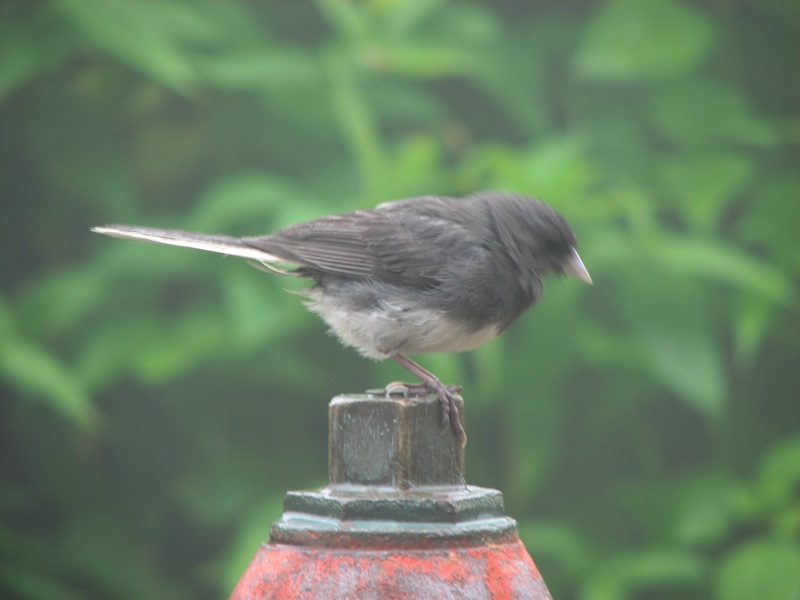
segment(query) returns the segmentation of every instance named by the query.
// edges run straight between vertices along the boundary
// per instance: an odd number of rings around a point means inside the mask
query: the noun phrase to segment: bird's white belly
[[[441,312],[430,309],[395,307],[386,307],[382,310],[354,311],[343,307],[341,303],[318,296],[307,306],[322,318],[341,341],[359,350],[364,356],[380,359],[392,354],[415,354],[437,352],[459,352],[473,349],[491,340],[499,334],[499,327],[495,324],[475,330],[465,328],[464,324],[447,316]]]

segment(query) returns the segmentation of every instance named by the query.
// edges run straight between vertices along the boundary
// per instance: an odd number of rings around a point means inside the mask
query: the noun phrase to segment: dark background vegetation
[[[669,599],[796,600],[800,597],[800,320],[798,314],[800,200],[798,3],[788,0],[469,2],[418,0],[221,1],[217,0],[4,0],[0,6],[0,474],[0,597],[28,599],[225,598],[279,514],[284,490],[323,486],[326,472],[326,403],[339,392],[356,392],[404,377],[397,365],[372,363],[341,347],[284,287],[299,287],[216,255],[90,235],[89,226],[116,222],[253,236],[301,220],[413,195],[503,189],[540,197],[558,207],[573,224],[595,285],[550,280],[543,301],[501,338],[468,355],[423,356],[420,360],[445,380],[464,384],[469,430],[468,481],[498,488],[557,600]]]

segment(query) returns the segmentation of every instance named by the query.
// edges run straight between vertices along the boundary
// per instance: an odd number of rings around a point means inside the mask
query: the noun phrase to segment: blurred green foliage
[[[442,378],[466,386],[469,481],[503,490],[508,508],[556,599],[642,599],[797,600],[800,596],[800,322],[798,308],[800,199],[798,94],[800,9],[793,1],[601,0],[531,3],[398,0],[292,2],[195,0],[5,0],[0,7],[0,240],[0,394],[0,597],[30,599],[224,598],[280,513],[283,491],[326,483],[326,401],[338,392],[356,392],[403,376],[395,365],[370,363],[341,348],[280,281],[229,258],[92,236],[88,227],[112,221],[252,236],[300,220],[412,195],[504,189],[537,196],[557,206],[574,225],[595,286],[550,281],[542,303],[500,339],[468,355],[421,357]]]

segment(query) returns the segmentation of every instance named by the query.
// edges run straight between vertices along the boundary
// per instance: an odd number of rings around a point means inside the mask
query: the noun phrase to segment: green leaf
[[[233,589],[255,554],[263,543],[268,534],[269,524],[278,519],[282,513],[283,499],[283,494],[277,494],[266,499],[262,505],[253,508],[240,522],[238,530],[217,567],[220,577],[224,583],[224,589]]]
[[[476,162],[480,162],[490,169],[491,182],[490,187],[500,189],[507,189],[529,194],[536,197],[545,198],[554,204],[578,195],[593,179],[590,164],[586,157],[586,141],[580,138],[568,135],[549,138],[545,137],[538,139],[536,144],[529,149],[517,150],[495,146],[478,148],[473,157]],[[477,168],[473,165],[469,165],[470,171]]]
[[[446,76],[455,76],[476,73],[485,68],[484,57],[474,52],[437,41],[411,40],[383,42],[380,46],[369,45],[362,48],[358,55],[359,60],[367,66],[380,71],[421,78],[438,78]]]
[[[139,375],[147,382],[156,383],[169,380],[196,366],[201,360],[218,353],[224,349],[227,333],[224,329],[223,324],[216,313],[200,310],[184,315],[177,321],[158,328],[158,335],[153,335],[150,339],[150,344],[142,347],[141,351],[136,358],[136,368]]]
[[[0,296],[0,342],[13,336],[14,334],[14,320],[15,315],[12,309],[1,294]]]
[[[778,305],[794,309],[793,302],[796,294],[790,279],[777,268],[738,249],[713,240],[684,238],[675,236],[665,236],[658,246],[656,257],[660,264],[675,274],[692,277],[699,277],[728,285],[767,299]]]
[[[303,207],[309,205],[306,193],[288,181],[276,176],[256,172],[237,174],[218,179],[203,194],[185,227],[197,231],[210,233],[224,231],[233,234],[232,229],[247,225],[248,230],[241,232],[247,235],[256,235],[267,232],[269,226],[275,222],[281,227],[297,221],[287,221],[282,214],[288,211],[295,213],[301,212]]]
[[[697,584],[702,578],[705,567],[704,560],[688,552],[654,549],[646,549],[637,552],[615,556],[601,565],[594,577],[590,579],[583,597],[587,600],[620,600],[641,597],[637,592],[668,585]]]
[[[585,140],[577,136],[562,136],[537,140],[535,147],[526,155],[522,156],[519,162],[521,168],[528,176],[528,185],[523,189],[535,196],[545,198],[554,203],[577,194],[588,185],[592,178],[590,167],[586,158],[587,145]]]
[[[760,498],[771,514],[797,506],[798,496],[798,490],[800,490],[800,434],[773,444],[758,470],[757,488]]]
[[[0,345],[0,371],[11,385],[28,395],[37,397],[44,401],[52,408],[85,429],[92,429],[99,424],[99,415],[81,383],[60,360],[48,351],[34,343],[17,338],[7,338]]]
[[[710,231],[717,225],[738,191],[752,178],[755,168],[751,160],[742,154],[718,153],[702,155],[685,154],[664,162],[660,167],[662,176],[672,196],[677,197],[689,222],[695,227],[705,229]]]
[[[332,88],[332,101],[337,122],[352,155],[360,169],[365,191],[368,196],[377,196],[385,163],[383,140],[379,134],[379,124],[372,108],[368,102],[356,76],[356,70],[349,56],[343,52],[333,51],[328,55],[327,65]]]
[[[628,79],[640,77],[672,75],[690,70],[706,56],[714,40],[714,28],[708,17],[689,3],[672,0],[606,0],[592,21],[577,59],[579,73],[586,77],[602,79]]]
[[[246,482],[250,473],[245,469],[231,467],[231,462],[218,461],[214,466],[204,464],[201,469],[188,473],[174,484],[175,491],[182,504],[193,517],[207,524],[223,524],[230,519],[235,518],[242,512],[250,498],[249,494],[250,490]]]
[[[382,178],[382,196],[391,199],[425,194],[435,192],[441,185],[441,164],[444,152],[441,141],[430,135],[418,135],[405,139],[391,154],[387,159],[386,177]]]
[[[110,319],[101,327],[95,328],[86,335],[76,368],[78,374],[87,387],[94,390],[105,388],[124,374],[129,372],[131,363],[135,361],[137,354],[155,328],[152,317],[137,315],[130,315],[124,319]]]
[[[322,14],[343,38],[352,38],[359,37],[367,31],[369,25],[365,9],[361,8],[364,4],[353,2],[350,0],[318,0],[317,4]]]
[[[716,578],[716,599],[721,600],[796,600],[800,595],[800,550],[796,544],[790,544],[764,539],[748,543],[737,548],[724,559]]]
[[[73,509],[66,517],[50,555],[55,555],[54,564],[58,565],[59,572],[67,572],[72,576],[65,581],[91,581],[97,597],[126,599],[141,598],[157,598],[161,600],[185,600],[186,596],[174,580],[164,575],[160,567],[143,551],[139,544],[130,542],[131,537],[136,537],[136,529],[146,522],[120,519],[111,512],[99,512],[92,510],[96,505],[90,505],[82,510]]]
[[[766,299],[758,297],[742,298],[736,311],[735,321],[733,325],[733,347],[736,363],[743,366],[753,364],[762,345],[767,336],[774,326],[776,319],[780,312],[774,304]]]
[[[394,0],[389,2],[375,3],[374,7],[381,12],[385,23],[385,28],[394,36],[413,34],[414,30],[418,28],[431,18],[431,16],[438,12],[444,3],[444,0]],[[456,12],[461,15],[461,10]]]
[[[307,89],[311,86],[320,82],[321,72],[319,64],[311,53],[297,49],[281,47],[265,49],[260,47],[244,51],[230,52],[203,57],[197,63],[197,68],[201,78],[221,88],[232,89],[240,89],[273,90],[283,92],[294,89]]]
[[[695,78],[673,81],[656,88],[651,100],[651,109],[653,120],[660,130],[672,139],[681,143],[700,144],[715,141],[735,141],[763,145],[773,145],[779,140],[778,135],[771,124],[752,115],[752,109],[745,90],[723,81]]]
[[[88,268],[80,268],[69,271],[51,273],[37,282],[25,295],[19,305],[19,321],[25,324],[26,332],[34,332],[39,335],[53,335],[64,331],[80,323],[94,312],[99,303],[103,303],[107,292],[100,271]],[[87,236],[94,235],[86,231]]]
[[[800,180],[795,173],[784,172],[761,179],[757,195],[747,211],[747,218],[743,219],[739,227],[742,232],[743,241],[749,245],[763,248],[790,273],[800,273],[800,244],[797,244],[797,228],[796,223],[800,222],[800,203],[787,200],[800,197]]]
[[[299,305],[299,298],[287,294],[277,277],[271,277],[255,270],[233,269],[224,274],[224,278],[221,284],[225,295],[227,319],[226,327],[232,343],[243,349],[251,349],[296,330],[307,316]]]
[[[682,545],[696,547],[702,545],[707,547],[723,542],[734,527],[732,523],[732,510],[729,504],[729,497],[734,485],[730,477],[717,472],[705,472],[699,476],[676,484],[670,480],[669,491],[661,494],[661,500],[668,503],[675,513],[675,522],[668,525],[670,537]]]
[[[85,598],[85,594],[76,590],[71,590],[66,582],[60,581],[56,575],[44,572],[40,565],[28,565],[16,564],[12,561],[6,560],[0,569],[0,587],[12,597],[28,600],[51,600],[55,598],[62,600],[81,600]],[[14,548],[3,548],[8,552],[13,552]]]
[[[203,13],[183,4],[168,0],[139,0],[134,3],[123,0],[59,0],[56,6],[86,37],[99,47],[176,91],[183,93],[188,92],[196,82],[196,72],[187,52],[187,42],[209,42],[215,39],[214,28],[201,17]]]
[[[714,322],[707,317],[711,301],[706,291],[682,271],[672,272],[664,268],[661,253],[667,251],[672,241],[654,234],[636,245],[627,261],[619,265],[626,268],[619,270],[625,279],[626,294],[618,296],[624,312],[620,315],[631,327],[639,347],[639,354],[629,357],[634,366],[641,365],[660,383],[675,393],[690,406],[709,418],[717,418],[722,414],[727,396],[727,384],[723,348],[714,329]]]
[[[75,38],[54,15],[52,11],[37,3],[31,3],[23,9],[12,7],[4,10],[0,19],[0,101],[12,93],[27,82],[48,71],[70,56],[77,46]]]
[[[704,328],[692,329],[678,326],[671,322],[668,327],[649,329],[644,346],[652,372],[666,386],[674,391],[689,404],[707,417],[719,417],[724,408],[727,391],[721,345],[713,339],[710,331]]]
[[[584,577],[593,561],[590,545],[575,528],[568,523],[542,522],[532,522],[520,521],[519,526],[519,534],[529,552],[536,557],[546,557],[557,560],[561,568],[566,570],[574,578]]]

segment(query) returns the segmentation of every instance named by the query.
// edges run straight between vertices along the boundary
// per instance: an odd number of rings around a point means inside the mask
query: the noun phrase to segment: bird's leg
[[[456,388],[446,386],[433,374],[422,367],[414,361],[401,354],[391,354],[390,357],[396,362],[422,381],[425,386],[431,391],[436,393],[440,401],[442,408],[442,424],[446,425],[449,421],[456,436],[466,442],[466,436],[456,402],[455,398]]]

